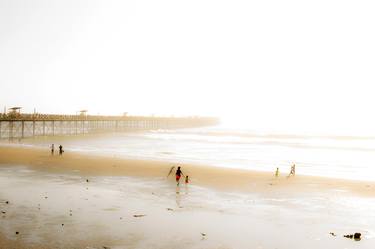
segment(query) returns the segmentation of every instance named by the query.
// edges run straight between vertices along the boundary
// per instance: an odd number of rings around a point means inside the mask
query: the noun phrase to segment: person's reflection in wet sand
[[[181,203],[181,201],[180,188],[178,185],[176,188],[176,204],[178,208],[182,208]]]
[[[187,195],[189,192],[189,190],[188,186],[190,182],[189,180],[189,176],[187,174],[185,177],[185,194]]]
[[[185,192],[185,195],[188,195],[189,193],[189,188],[188,184],[185,184],[184,188]]]

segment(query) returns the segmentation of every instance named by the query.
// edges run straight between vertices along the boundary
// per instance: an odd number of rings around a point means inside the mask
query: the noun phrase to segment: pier
[[[191,128],[195,127],[212,126],[219,123],[219,119],[211,117],[165,117],[143,116],[118,116],[80,115],[65,115],[43,114],[22,114],[16,111],[6,114],[0,114],[0,139],[20,139],[29,137],[44,136],[55,136],[78,135],[94,133],[115,132],[124,132],[144,130],[169,129]]]

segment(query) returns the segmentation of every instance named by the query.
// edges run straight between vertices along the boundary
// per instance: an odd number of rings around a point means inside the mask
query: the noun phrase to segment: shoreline
[[[0,249],[21,249],[52,248],[69,249],[74,248],[91,249],[108,248],[112,249],[131,248],[195,249],[208,248],[216,249],[227,248],[278,248],[282,249],[299,248],[356,248],[360,242],[363,248],[372,248],[375,216],[372,203],[375,197],[375,182],[340,180],[320,177],[298,176],[288,178],[281,176],[277,179],[270,173],[193,164],[179,164],[191,180],[191,184],[176,187],[174,176],[166,177],[173,163],[156,161],[134,160],[67,152],[62,156],[51,156],[49,150],[34,148],[0,146],[0,206],[1,216]],[[363,240],[358,243],[341,236],[353,232],[362,232]],[[201,236],[207,232],[207,238]]]
[[[61,156],[55,154],[54,156],[50,155],[50,151],[32,147],[4,146],[0,145],[0,167],[15,165],[29,167],[33,169],[56,173],[78,174],[84,176],[120,176],[166,178],[171,167],[177,165],[181,166],[184,173],[189,176],[191,184],[214,188],[220,190],[225,190],[245,192],[249,191],[254,192],[263,192],[272,191],[272,186],[278,186],[278,190],[285,190],[291,193],[312,190],[326,190],[339,189],[361,195],[371,197],[375,197],[375,182],[368,181],[300,175],[289,177],[281,174],[277,179],[272,172],[265,172],[242,169],[218,167],[198,164],[176,163],[159,161],[136,159],[128,159],[116,157],[102,156],[98,156],[86,153],[66,152]],[[169,179],[174,181],[174,174],[170,174]]]
[[[277,166],[285,174],[289,173],[292,164],[296,162],[298,176],[302,175],[354,181],[373,181],[371,163],[375,158],[367,151],[365,155],[361,155],[357,149],[347,153],[339,148],[331,147],[323,143],[321,147],[309,146],[310,141],[302,141],[290,144],[290,141],[268,141],[268,139],[259,141],[248,141],[244,144],[240,143],[238,149],[236,143],[227,143],[224,139],[224,144],[219,146],[209,143],[202,137],[202,146],[193,143],[198,142],[192,137],[184,138],[172,147],[168,140],[168,133],[141,132],[140,134],[130,133],[113,134],[113,133],[55,137],[48,136],[44,137],[26,138],[19,141],[0,141],[0,146],[9,147],[21,147],[38,148],[44,150],[48,149],[52,144],[63,144],[68,151],[97,156],[110,157],[114,156],[129,160],[157,161],[169,163],[178,163],[208,165],[224,168],[239,169],[250,171],[258,171],[274,173]],[[245,146],[248,142],[256,147],[248,152]],[[274,146],[282,145],[283,149]],[[237,148],[233,152],[233,144]],[[154,149],[154,143],[158,145]],[[262,148],[263,144],[268,147]],[[343,144],[343,149],[347,146]],[[188,149],[191,145],[192,150]]]

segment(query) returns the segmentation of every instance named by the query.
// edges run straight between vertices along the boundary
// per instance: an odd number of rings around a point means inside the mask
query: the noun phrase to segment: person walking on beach
[[[63,146],[61,145],[59,145],[59,155],[62,155],[63,153]]]
[[[179,165],[176,171],[176,178],[177,186],[179,186],[181,175],[184,175],[181,170],[181,168]]]
[[[293,176],[291,175],[295,176],[295,165],[294,163],[291,167],[290,173],[289,176]]]
[[[51,155],[54,155],[54,144],[52,144],[51,147]]]
[[[276,179],[279,175],[279,168],[277,167],[275,174]]]
[[[188,184],[189,182],[189,176],[187,176],[189,175],[185,176],[185,184]]]

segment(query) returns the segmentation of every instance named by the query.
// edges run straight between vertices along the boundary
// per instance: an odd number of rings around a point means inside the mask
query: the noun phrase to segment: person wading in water
[[[62,155],[64,151],[63,152],[63,147],[61,144],[59,147],[59,155]]]
[[[176,178],[177,186],[179,186],[181,175],[184,175],[181,170],[181,167],[179,166],[176,171]]]

